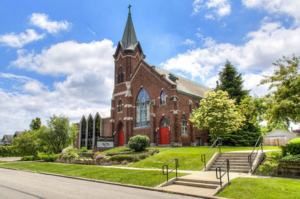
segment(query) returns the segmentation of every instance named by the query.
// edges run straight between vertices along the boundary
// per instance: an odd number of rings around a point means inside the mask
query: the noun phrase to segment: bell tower
[[[130,76],[134,71],[141,59],[143,59],[146,57],[143,53],[141,46],[138,40],[137,39],[134,27],[132,20],[131,11],[131,5],[128,6],[129,11],[127,20],[125,28],[122,39],[118,44],[115,54],[113,55],[115,60],[115,86],[121,83],[126,81],[130,81],[131,77]]]

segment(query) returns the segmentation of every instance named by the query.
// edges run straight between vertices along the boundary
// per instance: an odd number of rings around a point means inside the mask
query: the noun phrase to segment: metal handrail
[[[178,161],[178,159],[176,158],[172,160],[167,164],[162,166],[162,169],[163,175],[167,175],[167,183],[169,179],[169,173],[170,173],[175,170],[176,170],[176,180],[178,178],[177,175]],[[173,168],[170,172],[169,169],[169,164],[171,164],[174,160],[175,162],[175,168]],[[164,171],[166,170],[164,168],[166,167],[167,172],[165,173]]]
[[[263,154],[263,142],[260,143],[257,149],[256,150],[257,145],[262,137],[263,136],[260,136],[257,141],[253,149],[251,154],[248,155],[248,162],[250,165],[250,169],[251,173],[253,170],[252,168],[254,160],[256,159],[258,152],[258,151],[261,146],[261,150]],[[252,159],[252,156],[255,150],[256,149],[255,157]]]
[[[218,146],[219,148],[219,153],[221,153],[221,149],[220,146],[222,146],[222,140],[221,138],[217,138],[211,146],[206,153],[201,155],[201,161],[204,163],[205,167],[206,170],[206,160],[210,158],[214,153]],[[212,148],[217,142],[218,141],[219,141],[218,144],[210,154],[208,157],[207,159],[206,156]]]
[[[229,172],[230,168],[229,159],[225,159],[220,165],[220,166],[216,168],[216,178],[219,179],[220,179],[220,183],[221,189],[221,191],[223,187],[222,186],[222,178],[227,172],[228,180],[229,183]],[[227,169],[221,176],[221,169],[223,165],[226,161],[227,165]],[[218,169],[219,171],[219,177],[218,174]]]

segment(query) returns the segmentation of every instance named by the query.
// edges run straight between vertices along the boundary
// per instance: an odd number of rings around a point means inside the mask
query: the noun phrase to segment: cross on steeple
[[[129,4],[128,8],[129,10],[129,15],[131,15],[131,13],[130,8],[133,7]]]

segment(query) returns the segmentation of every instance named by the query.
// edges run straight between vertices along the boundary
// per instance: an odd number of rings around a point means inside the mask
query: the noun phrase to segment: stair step
[[[231,169],[231,167],[229,171],[231,172],[246,173],[247,173],[251,170],[249,169]],[[225,171],[228,169],[224,168],[224,170],[222,167],[221,171]],[[210,169],[210,171],[214,171],[217,169]]]
[[[246,163],[242,163],[238,162],[234,163],[230,162],[230,167],[237,166],[248,166],[249,168],[250,164],[248,162]],[[220,166],[221,163],[218,164],[216,161],[212,166]]]
[[[231,163],[248,163],[248,160],[229,160],[231,165]],[[225,160],[217,160],[214,162],[218,162],[220,164]]]
[[[247,160],[248,162],[248,157],[233,157],[227,158],[229,157],[225,158],[227,157],[220,157],[216,160],[220,160],[218,161],[223,160],[224,162],[225,159],[234,160],[242,160],[246,161]]]
[[[200,183],[211,184],[215,184],[219,185],[221,183],[218,181],[206,180],[196,179],[192,179],[181,177],[177,179],[180,181],[195,182]]]
[[[230,170],[235,169],[248,169],[249,171],[250,167],[249,165],[247,166],[231,166],[230,164]],[[219,166],[214,165],[216,166],[212,166],[211,169],[215,169]],[[226,170],[227,169],[226,166],[222,166],[224,167],[220,168]]]
[[[211,189],[215,189],[219,187],[218,185],[207,184],[203,183],[194,182],[180,181],[175,181],[174,184],[189,186],[196,187],[207,188]]]

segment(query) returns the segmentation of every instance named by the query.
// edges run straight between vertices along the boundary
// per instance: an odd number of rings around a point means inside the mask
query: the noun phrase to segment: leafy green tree
[[[265,118],[269,123],[273,122],[277,123],[281,122],[285,122],[288,127],[290,122],[299,123],[300,121],[300,94],[299,90],[300,86],[300,66],[299,62],[300,58],[293,55],[293,59],[283,56],[283,58],[276,61],[273,65],[280,68],[276,70],[272,76],[267,76],[261,81],[261,85],[266,84],[270,84],[269,88],[270,92],[269,94],[265,96],[267,99],[267,113]]]
[[[32,130],[26,131],[28,130],[24,130],[23,134],[22,132],[18,137],[13,138],[12,145],[22,154],[31,154],[35,156],[37,156],[38,152],[40,149],[40,141],[38,137],[38,132],[39,130],[35,131],[37,130],[30,131]]]
[[[260,125],[258,124],[263,121],[266,110],[266,103],[265,98],[259,98],[258,96],[250,97],[252,96],[247,96],[242,100],[240,104],[240,108],[242,112],[246,117],[248,122],[256,125],[256,126]]]
[[[38,117],[35,118],[37,119],[32,119],[30,126],[30,129],[33,130],[39,130],[41,127],[41,119]]]
[[[65,118],[67,117],[53,115],[53,117],[50,117],[50,120],[47,120],[47,128],[43,128],[43,130],[39,131],[39,132],[38,136],[41,141],[41,144],[47,152],[52,153],[59,153],[65,148],[72,144],[75,138],[78,131],[76,125],[74,125],[70,126],[70,122],[69,118]]]
[[[224,71],[220,71],[219,74],[220,85],[217,85],[217,86],[216,90],[220,90],[225,91],[227,92],[231,99],[235,99],[237,104],[240,104],[241,100],[245,97],[249,95],[249,90],[243,90],[243,84],[242,75],[238,73],[235,67],[228,61],[227,61],[223,70]]]
[[[236,131],[242,128],[245,118],[235,104],[235,100],[229,99],[228,93],[220,90],[216,92],[205,92],[205,98],[200,101],[200,107],[193,110],[193,116],[190,117],[190,121],[193,122],[196,127],[201,130],[206,128],[209,132],[213,140],[220,136],[224,136],[229,133]]]
[[[274,130],[284,130],[289,131],[289,126],[285,125],[287,124],[283,122],[272,122],[270,123],[266,126],[267,132],[270,132]]]

